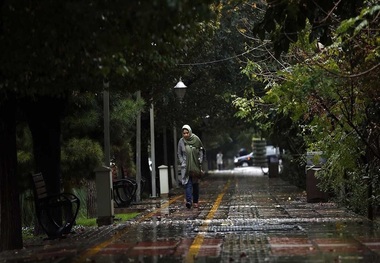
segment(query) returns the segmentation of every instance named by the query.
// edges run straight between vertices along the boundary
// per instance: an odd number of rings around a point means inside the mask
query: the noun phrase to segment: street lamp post
[[[173,131],[174,143],[174,168],[175,180],[177,180],[178,174],[178,167],[177,148],[177,133],[176,124],[174,123]],[[187,86],[182,82],[181,77],[179,81],[174,88],[174,90],[176,94],[179,99],[181,104],[185,95]]]
[[[97,197],[97,222],[98,226],[109,225],[113,223],[114,213],[113,194],[112,196],[113,190],[112,179],[110,165],[110,132],[109,93],[109,82],[104,82],[103,100],[104,134],[104,165],[95,169],[94,171],[96,175],[95,177],[96,179],[95,181]]]
[[[103,101],[104,129],[104,164],[106,167],[110,167],[110,122],[109,101],[109,83],[105,81],[104,86],[103,97]]]

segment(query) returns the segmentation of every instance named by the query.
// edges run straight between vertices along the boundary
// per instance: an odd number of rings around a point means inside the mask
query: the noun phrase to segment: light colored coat
[[[186,146],[184,140],[184,138],[181,138],[178,143],[178,147],[177,152],[178,160],[181,168],[181,172],[182,184],[185,185],[186,185],[189,179],[189,174],[187,170],[187,158],[188,158],[186,150]],[[198,149],[199,153],[198,154],[199,166],[197,167],[201,167],[204,156],[204,149],[202,148],[203,149]]]

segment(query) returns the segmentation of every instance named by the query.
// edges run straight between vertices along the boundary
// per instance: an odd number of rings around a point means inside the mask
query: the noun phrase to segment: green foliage
[[[363,8],[358,16],[347,19],[343,21],[342,22],[337,29],[336,32],[338,35],[347,34],[352,35],[350,36],[355,36],[360,33],[367,27],[371,26],[371,22],[378,13],[380,10],[380,5],[373,5],[375,6],[371,6]]]
[[[20,195],[20,202],[22,211],[21,216],[22,214],[22,226],[25,227],[30,227],[37,223],[37,218],[35,214],[34,199],[33,193],[32,190],[28,189],[26,190],[21,192]],[[30,180],[30,178],[25,178],[26,181]]]
[[[48,105],[52,98],[64,104],[79,93],[95,94],[102,92],[106,87],[103,82],[110,82],[110,91],[121,91],[126,95],[141,89],[146,98],[159,97],[170,86],[158,85],[154,88],[155,84],[171,77],[169,72],[177,62],[177,50],[184,50],[201,28],[200,23],[210,18],[210,1],[199,0],[115,1],[53,1],[21,2],[12,0],[1,3],[1,14],[0,47],[2,54],[0,61],[1,83],[1,105],[10,105],[8,109],[14,112],[13,105],[22,105],[24,109],[33,104],[28,111],[30,119],[36,120],[42,116],[32,116],[35,108],[43,107],[41,103],[34,104],[35,101],[44,101]],[[71,126],[64,127],[63,138],[64,143],[62,168],[66,178],[79,180],[81,176],[87,176],[100,158],[99,144],[101,146],[99,119],[99,108],[90,110],[86,118],[77,118],[82,112],[72,115]],[[39,170],[45,167],[55,184],[52,188],[57,191],[60,178],[59,155],[60,145],[57,139],[54,143],[38,142],[45,145],[34,145],[34,149],[42,149],[41,154],[34,156]],[[16,171],[16,156],[10,158],[3,158],[1,166],[7,167],[0,176],[6,176]],[[56,111],[49,112],[50,118],[59,121],[68,113],[63,106]],[[1,214],[6,215],[11,212],[3,210],[16,198],[1,201]],[[3,226],[17,227],[17,225],[6,221],[9,216],[2,216],[0,221]],[[13,240],[2,240],[2,245],[17,239],[19,244],[11,244],[20,246],[21,237],[14,235]],[[1,185],[1,192],[9,188],[12,195],[15,185]],[[20,152],[19,156],[26,162],[29,157]],[[44,129],[48,133],[54,130],[58,136],[60,131],[58,126],[56,130]],[[2,157],[11,151],[3,149]],[[14,123],[1,121],[1,125]],[[12,131],[16,127],[6,127]],[[95,153],[92,157],[85,153]],[[125,129],[119,129],[125,134]],[[15,206],[16,212],[20,210]],[[77,150],[82,151],[79,155]]]
[[[71,102],[69,106],[69,115],[65,119],[63,127],[63,133],[64,141],[62,147],[62,167],[65,178],[74,178],[77,183],[82,179],[92,177],[94,169],[102,164],[103,158],[102,145],[104,136],[102,132],[103,122],[103,96],[86,92],[78,93],[71,98]],[[118,166],[122,166],[128,169],[129,173],[134,174],[134,160],[131,145],[135,130],[135,124],[137,113],[144,105],[143,99],[136,101],[133,96],[119,92],[112,92],[110,95],[110,122],[111,144],[111,155],[116,157]]]
[[[34,229],[29,227],[23,227],[22,230],[22,237],[24,241],[32,239],[35,237],[34,233]]]
[[[92,134],[94,130],[99,127],[99,123],[102,117],[102,106],[100,101],[102,96],[95,94],[86,92],[84,93],[78,93],[72,97],[68,107],[67,117],[64,119],[63,132],[64,138],[66,135],[66,133],[77,133],[85,135]]]
[[[130,142],[132,136],[135,132],[135,125],[138,112],[144,110],[145,103],[142,99],[136,100],[133,96],[119,93],[110,93],[110,119],[112,139],[112,144],[116,145],[124,141]]]
[[[155,119],[157,130],[181,123],[190,123],[194,131],[199,135],[207,137],[204,141],[207,152],[213,156],[212,151],[223,148],[226,157],[228,151],[236,153],[238,147],[237,131],[248,130],[251,125],[235,118],[236,108],[232,105],[233,95],[241,96],[244,92],[245,87],[249,81],[240,71],[241,63],[241,57],[247,52],[243,35],[239,32],[241,15],[239,12],[249,13],[252,7],[245,2],[233,1],[215,3],[212,7],[213,15],[216,19],[199,24],[200,29],[197,35],[176,53],[179,60],[179,64],[175,67],[176,79],[179,75],[188,87],[182,106],[173,94],[163,94],[159,100],[154,100],[156,112]],[[175,85],[175,81],[168,84],[164,82],[155,85],[163,85],[171,88]],[[223,131],[215,134],[216,130]]]
[[[254,134],[260,137],[267,137],[268,130],[271,126],[271,122],[265,121],[269,119],[269,115],[272,113],[272,109],[270,105],[266,105],[265,109],[263,109],[263,102],[261,98],[257,96],[253,95],[253,98],[241,97],[234,96],[235,98],[232,104],[239,110],[235,114],[236,118],[243,119],[248,122],[255,127],[256,131]]]
[[[72,138],[62,144],[62,150],[61,163],[63,176],[67,181],[69,178],[74,181],[78,184],[82,179],[87,178],[91,178],[93,175],[93,170],[97,167],[101,166],[103,158],[103,152],[102,148],[99,143],[92,140],[88,138]]]
[[[282,137],[282,145],[286,146],[291,154],[285,158],[285,174],[290,165],[301,167],[301,157],[307,149],[323,151],[327,161],[319,175],[325,190],[333,193],[340,202],[355,211],[365,214],[366,207],[363,203],[375,203],[379,195],[379,176],[375,171],[379,170],[380,149],[377,143],[380,137],[379,118],[375,112],[379,112],[379,93],[375,83],[379,81],[379,24],[378,17],[380,10],[377,3],[368,1],[366,7],[361,8],[364,1],[340,2],[333,11],[331,2],[318,3],[318,7],[310,8],[315,3],[308,1],[283,1],[274,5],[268,6],[262,21],[254,25],[254,31],[264,39],[267,35],[262,32],[267,31],[270,35],[274,52],[264,42],[256,44],[266,47],[268,59],[257,60],[257,56],[250,60],[243,71],[249,78],[265,84],[265,94],[260,95],[252,91],[245,93],[244,98],[236,98],[235,104],[240,110],[236,116],[253,123],[259,119],[268,125],[268,131]],[[372,197],[367,198],[368,182],[362,178],[368,178],[373,186]],[[331,16],[325,16],[320,13],[323,9],[326,15],[331,10]],[[268,115],[268,108],[272,108],[272,113]],[[304,177],[303,173],[298,174]]]
[[[279,58],[283,51],[287,53],[291,44],[297,42],[300,34],[310,22],[311,28],[308,34],[309,42],[312,43],[318,41],[327,46],[332,44],[334,40],[334,31],[330,29],[341,21],[355,16],[357,11],[361,9],[364,4],[364,0],[346,1],[341,1],[337,3],[330,1],[318,2],[306,0],[296,1],[286,0],[268,4],[265,9],[265,13],[260,21],[253,26],[253,33],[259,36],[262,40],[270,38],[274,49],[274,55]],[[266,37],[265,31],[271,36]]]
[[[361,202],[365,202],[367,186],[362,183],[363,173],[363,168],[360,162],[360,156],[364,155],[367,142],[362,135],[366,132],[362,125],[368,122],[365,118],[369,116],[365,114],[368,104],[363,101],[364,95],[362,86],[354,85],[337,74],[332,74],[342,69],[345,65],[343,61],[337,63],[333,56],[325,56],[323,68],[317,63],[321,57],[317,56],[314,63],[304,63],[293,66],[290,71],[281,72],[282,81],[280,85],[273,85],[270,91],[264,99],[269,103],[277,103],[279,111],[290,115],[293,121],[301,122],[301,134],[309,149],[323,151],[328,157],[328,162],[319,176],[326,190],[335,192],[336,197],[345,205],[360,213],[364,213],[363,206],[356,206]],[[330,47],[329,54],[340,53],[334,47]],[[347,191],[347,195],[341,195],[342,187]],[[352,90],[347,88],[351,85]]]
[[[111,103],[110,109],[111,113],[110,119],[111,125],[111,154],[115,159],[117,165],[120,168],[130,176],[135,176],[135,158],[132,145],[136,142],[132,140],[135,138],[136,126],[136,117],[138,116],[138,112],[143,110],[145,103],[142,99],[138,100],[131,96],[127,96],[119,93],[113,93],[110,97]]]
[[[199,29],[198,23],[210,18],[209,5],[210,1],[162,1],[151,2],[129,1],[115,1],[106,4],[102,1],[52,2],[36,2],[27,6],[17,1],[9,1],[2,6],[2,31],[0,45],[4,55],[1,59],[0,68],[4,79],[8,81],[7,89],[17,91],[21,96],[30,95],[44,95],[60,96],[74,90],[91,91],[99,91],[103,89],[102,83],[105,76],[112,80],[111,89],[125,90],[127,85],[127,90],[132,92],[143,87],[142,83],[153,83],[162,71],[172,67],[176,60],[175,53],[178,48],[186,47],[189,40]],[[152,78],[143,78],[148,75]]]
[[[24,176],[33,170],[33,164],[34,160],[32,150],[32,138],[30,131],[26,125],[25,123],[20,123],[20,125],[16,128],[18,129],[16,138],[18,147],[17,149],[18,169],[18,173],[20,176],[24,175]],[[26,187],[24,184],[24,188]]]

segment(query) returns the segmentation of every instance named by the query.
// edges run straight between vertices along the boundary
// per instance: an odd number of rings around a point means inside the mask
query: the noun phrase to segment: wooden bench
[[[36,174],[31,174],[36,213],[39,224],[47,235],[49,239],[59,238],[70,233],[75,222],[80,206],[80,201],[78,197],[70,193],[62,193],[55,195],[49,195],[47,192],[46,185],[42,173],[38,173]]]

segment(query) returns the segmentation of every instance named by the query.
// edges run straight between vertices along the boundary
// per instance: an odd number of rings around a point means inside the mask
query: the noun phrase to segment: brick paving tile
[[[0,252],[0,262],[98,262],[211,262],[274,262],[278,263],[295,262],[380,262],[380,232],[379,227],[366,219],[338,206],[331,201],[323,203],[307,203],[306,192],[278,178],[269,178],[261,174],[261,170],[251,167],[246,169],[239,169],[232,171],[212,171],[201,182],[199,208],[188,209],[183,205],[183,188],[172,189],[168,196],[145,201],[120,211],[128,212],[133,210],[141,212],[140,216],[130,221],[116,223],[109,226],[86,228],[76,228],[76,233],[68,235],[65,239],[55,240],[34,239],[25,243],[25,248],[21,250]]]

